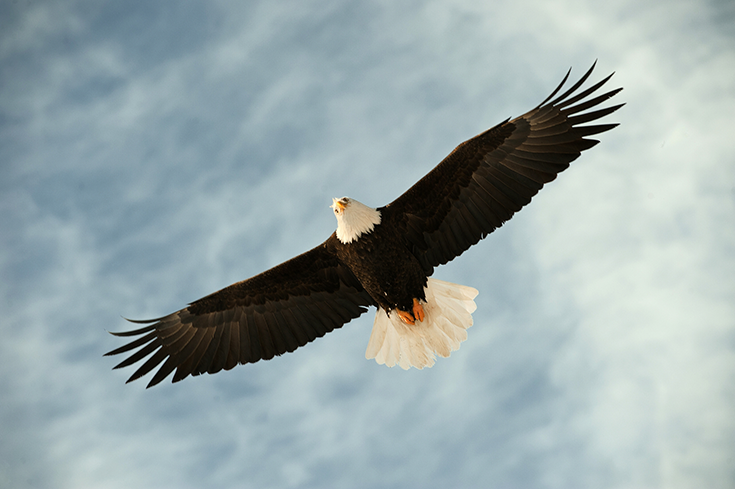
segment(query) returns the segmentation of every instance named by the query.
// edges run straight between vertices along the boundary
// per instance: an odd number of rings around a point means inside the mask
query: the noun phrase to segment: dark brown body
[[[427,283],[427,276],[418,260],[395,233],[395,227],[378,224],[372,232],[361,235],[357,240],[347,244],[340,243],[335,234],[328,240],[328,244],[340,261],[346,265],[377,304],[388,312],[394,309],[405,311],[412,311],[414,297],[425,301],[424,288]]]

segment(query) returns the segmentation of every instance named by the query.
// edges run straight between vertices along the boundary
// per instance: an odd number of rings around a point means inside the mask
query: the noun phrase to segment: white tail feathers
[[[425,320],[411,325],[405,324],[397,314],[388,315],[383,309],[379,308],[376,315],[372,332],[366,352],[366,359],[375,358],[376,362],[391,367],[397,364],[406,371],[412,366],[419,369],[433,366],[435,362],[435,354],[447,358],[452,351],[459,349],[461,343],[467,339],[467,328],[473,325],[472,313],[477,309],[473,300],[479,292],[474,288],[429,278],[425,292],[427,302],[423,305]]]

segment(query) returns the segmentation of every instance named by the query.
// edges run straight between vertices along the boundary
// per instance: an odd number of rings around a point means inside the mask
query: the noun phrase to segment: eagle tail
[[[366,353],[366,359],[375,358],[376,362],[391,367],[397,365],[406,370],[412,366],[419,369],[433,366],[436,355],[448,357],[452,351],[459,349],[461,343],[467,339],[467,328],[473,325],[472,313],[477,309],[473,299],[479,294],[474,288],[429,278],[425,292],[427,302],[423,305],[425,319],[412,325],[405,324],[397,314],[388,315],[383,309],[378,309]]]

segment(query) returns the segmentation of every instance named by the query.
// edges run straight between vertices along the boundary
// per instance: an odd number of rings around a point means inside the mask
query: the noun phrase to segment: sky
[[[0,486],[12,488],[320,488],[329,487],[670,488],[735,488],[735,81],[735,3],[728,1],[378,1],[126,2],[72,1],[4,1],[0,5],[0,277]],[[125,385],[132,369],[110,370],[120,359],[102,356],[123,343],[106,332],[130,329],[124,318],[158,318],[223,287],[256,274],[322,242],[335,228],[330,199],[347,195],[377,208],[399,196],[464,140],[543,101],[571,66],[573,79],[597,60],[594,81],[614,71],[609,88],[625,87],[614,99],[627,105],[604,121],[620,123],[503,227],[434,274],[437,278],[476,287],[480,292],[468,341],[429,370],[391,369],[363,358],[374,316],[373,311],[297,351],[268,361],[145,389],[148,378]]]

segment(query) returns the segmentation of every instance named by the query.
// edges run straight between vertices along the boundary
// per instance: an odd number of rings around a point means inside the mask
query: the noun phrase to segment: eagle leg
[[[396,309],[396,311],[403,322],[410,325],[414,325],[416,320],[420,322],[425,319],[425,313],[421,304],[418,299],[414,298],[413,301],[413,306],[412,313]]]

